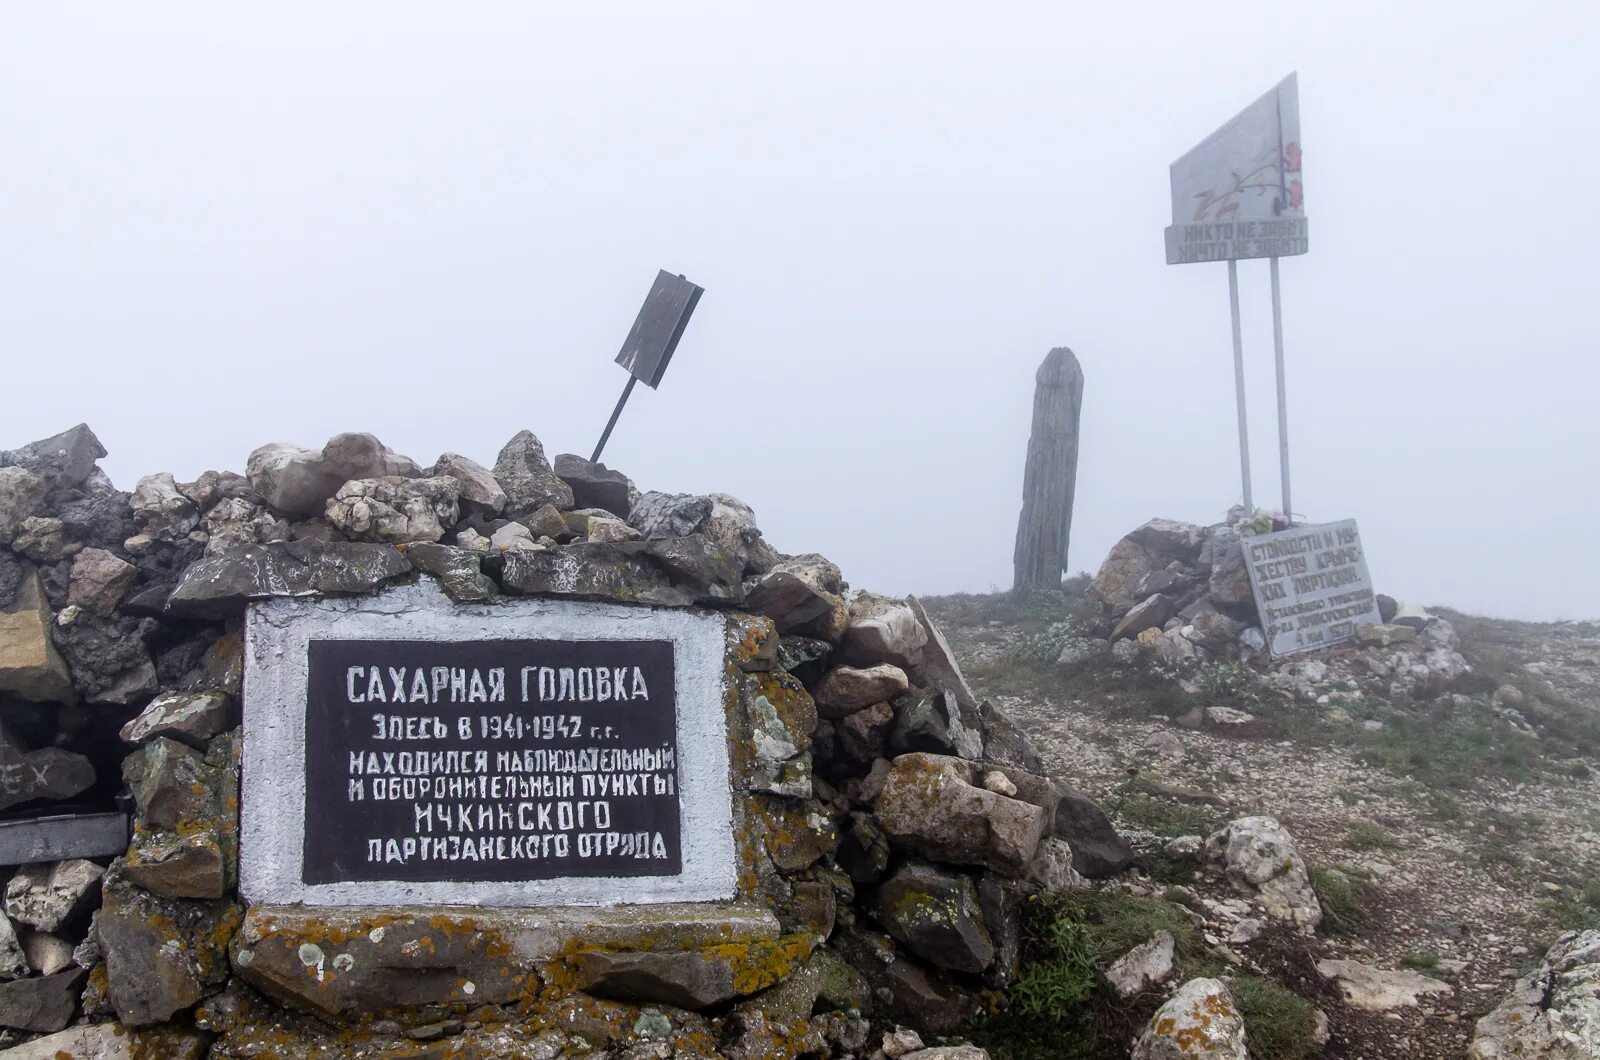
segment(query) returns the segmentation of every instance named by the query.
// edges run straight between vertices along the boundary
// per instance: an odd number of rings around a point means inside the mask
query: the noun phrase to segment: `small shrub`
[[[1314,1039],[1317,1021],[1313,1005],[1275,981],[1257,976],[1239,976],[1229,980],[1229,986],[1244,1019],[1251,1055],[1259,1060],[1299,1060],[1320,1055],[1321,1048]]]
[[[1396,836],[1384,827],[1372,822],[1359,822],[1351,827],[1346,837],[1346,845],[1357,851],[1392,850],[1400,848],[1402,844]]]
[[[1091,996],[1100,980],[1093,943],[1086,927],[1063,916],[1055,915],[1044,928],[1044,955],[1023,965],[1010,994],[1016,1010],[1024,1017],[1037,1020],[1059,1021],[1069,1016],[1072,1010]]]
[[[1104,808],[1129,828],[1169,838],[1186,835],[1208,835],[1220,823],[1218,813],[1210,807],[1189,805],[1156,797],[1138,790],[1131,784],[1105,801]]]
[[[1430,951],[1413,951],[1403,955],[1400,962],[1403,967],[1420,971],[1429,971],[1437,968],[1440,962],[1438,955]]]
[[[1311,881],[1323,910],[1322,931],[1328,934],[1343,935],[1358,934],[1372,918],[1369,903],[1371,886],[1359,871],[1349,866],[1327,867],[1313,867],[1310,873]]]

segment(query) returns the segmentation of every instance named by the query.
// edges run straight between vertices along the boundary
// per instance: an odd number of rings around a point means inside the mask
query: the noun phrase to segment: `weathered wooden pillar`
[[[1014,589],[1059,589],[1066,566],[1075,488],[1083,376],[1079,363],[1071,350],[1064,347],[1051,350],[1037,371],[1031,432],[1026,459],[1022,507],[1019,519],[1014,556]]]

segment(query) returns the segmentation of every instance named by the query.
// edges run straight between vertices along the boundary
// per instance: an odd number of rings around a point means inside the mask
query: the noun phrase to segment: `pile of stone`
[[[1230,660],[1267,664],[1267,643],[1261,627],[1241,542],[1252,526],[1236,508],[1228,521],[1208,526],[1155,518],[1126,535],[1110,551],[1088,588],[1091,595],[1104,606],[1099,620],[1075,631],[1064,645],[1059,661],[1066,666],[1081,665],[1108,657],[1125,664],[1151,662],[1182,673]],[[1460,640],[1448,621],[1380,594],[1377,598],[1381,622],[1359,628],[1354,643],[1313,659],[1297,658],[1270,667],[1283,690],[1313,699],[1338,689],[1372,684],[1388,698],[1443,695],[1470,668],[1458,650]]]
[[[0,1022],[8,1036],[57,1031],[18,1056],[123,1055],[135,1041],[173,1056],[335,1055],[322,1022],[343,1018],[337,993],[300,993],[270,967],[267,946],[239,936],[246,914],[237,895],[241,620],[251,600],[352,594],[430,578],[454,600],[478,605],[506,594],[723,610],[745,622],[752,648],[731,676],[749,720],[745,790],[763,809],[754,826],[771,865],[754,884],[788,933],[758,965],[586,954],[567,983],[468,1008],[408,1004],[399,985],[386,1018],[343,1030],[375,1055],[435,1038],[477,1056],[556,1056],[616,1047],[631,1056],[871,1055],[871,1035],[901,1021],[925,1033],[950,1034],[997,1002],[1018,971],[1022,907],[1029,892],[1121,872],[1135,856],[1092,800],[1045,774],[1028,737],[997,708],[974,697],[944,639],[919,603],[849,589],[836,565],[817,555],[781,555],[764,540],[750,508],[732,496],[641,492],[621,473],[572,455],[549,460],[535,435],[519,432],[489,468],[449,452],[426,468],[364,434],[339,434],[317,450],[274,443],[251,453],[244,474],[208,471],[190,483],[155,474],[120,492],[95,465],[106,452],[87,426],[0,455],[0,806],[46,814],[54,801],[89,795],[126,800],[135,815],[130,847],[107,865],[79,860],[15,868],[0,921]],[[604,1020],[573,998],[606,999]],[[1185,562],[1199,563],[1200,536]]]

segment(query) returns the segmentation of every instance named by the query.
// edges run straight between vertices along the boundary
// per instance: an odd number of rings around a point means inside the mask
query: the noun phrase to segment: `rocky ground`
[[[1471,671],[1431,697],[1388,697],[1340,680],[1373,648],[1334,649],[1319,656],[1329,667],[1209,662],[1182,675],[1154,659],[1057,658],[1066,617],[1084,609],[1071,593],[1028,601],[1002,595],[928,600],[975,687],[1017,718],[1038,743],[1050,770],[1100,800],[1146,856],[1145,868],[1113,886],[1167,898],[1199,913],[1210,955],[1239,970],[1260,972],[1312,1001],[1329,1016],[1330,1039],[1320,1055],[1371,1059],[1465,1056],[1477,1019],[1498,1005],[1562,931],[1600,925],[1600,782],[1593,771],[1600,720],[1600,623],[1528,624],[1447,614]],[[1182,856],[1183,836],[1201,836],[1247,813],[1273,815],[1289,829],[1310,867],[1326,916],[1312,938],[1272,930],[1247,943],[1237,925],[1255,912],[1219,875]],[[1367,996],[1349,997],[1318,963],[1345,960],[1386,973]],[[1364,969],[1323,964],[1361,978]]]

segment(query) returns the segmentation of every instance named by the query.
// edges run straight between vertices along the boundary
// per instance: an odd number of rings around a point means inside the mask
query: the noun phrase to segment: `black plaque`
[[[313,641],[309,646],[306,716],[304,884],[356,881],[507,881],[573,877],[677,876],[681,870],[673,649],[669,641]]]
[[[660,270],[615,361],[627,369],[633,377],[653,388],[658,387],[700,297],[704,289],[684,278]]]

